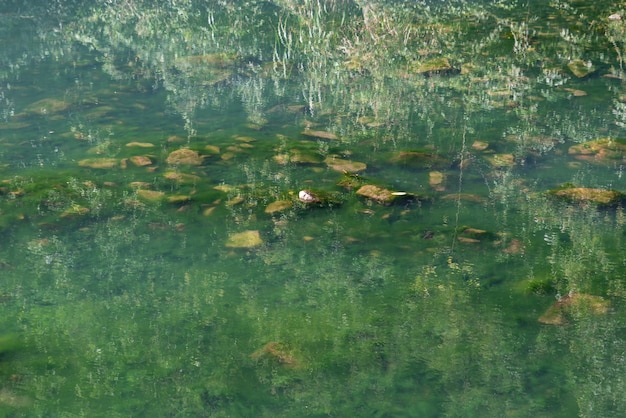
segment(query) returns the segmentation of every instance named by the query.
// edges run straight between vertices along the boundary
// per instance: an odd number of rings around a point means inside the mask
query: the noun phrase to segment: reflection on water
[[[0,39],[10,47],[1,53],[0,120],[0,302],[5,313],[0,336],[0,410],[11,415],[345,416],[614,416],[624,409],[624,233],[623,42],[626,30],[613,4],[556,3],[518,7],[451,2],[439,6],[412,2],[252,2],[214,7],[173,0],[157,6],[143,1],[100,2],[93,6],[27,4],[1,13]]]

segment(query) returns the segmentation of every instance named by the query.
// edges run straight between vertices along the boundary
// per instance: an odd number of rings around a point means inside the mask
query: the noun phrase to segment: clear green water
[[[0,415],[5,416],[361,416],[394,417],[478,416],[613,417],[623,413],[626,369],[626,268],[623,200],[597,206],[588,197],[571,202],[549,193],[566,183],[589,190],[626,192],[622,171],[626,162],[623,61],[626,26],[608,15],[624,12],[611,2],[496,5],[450,2],[437,6],[411,2],[242,2],[230,4],[185,1],[151,2],[138,0],[78,5],[69,2],[6,4],[0,7],[0,292]],[[414,196],[386,206],[355,193],[364,183]],[[331,194],[335,203],[309,207],[296,199],[303,188]],[[261,241],[248,249],[230,246],[233,235],[256,230]],[[610,148],[579,155],[575,146],[610,137]],[[175,164],[170,156],[179,149],[195,150],[196,164]],[[329,157],[366,164],[363,168],[332,169]],[[593,73],[578,78],[568,63],[592,63]],[[267,214],[269,204],[283,200],[292,207]],[[149,158],[145,167],[131,161],[137,157]],[[109,162],[106,168],[89,167],[92,162]],[[545,312],[562,297],[551,317]]]

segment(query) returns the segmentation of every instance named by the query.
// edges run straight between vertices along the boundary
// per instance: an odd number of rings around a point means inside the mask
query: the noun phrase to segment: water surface
[[[6,416],[517,416],[619,416],[624,406],[625,347],[624,166],[626,154],[623,67],[625,27],[613,2],[563,2],[484,5],[480,2],[316,2],[153,2],[136,0],[79,5],[70,2],[0,6],[0,251],[0,408]],[[373,187],[395,200],[363,196],[363,186]],[[322,200],[308,205],[297,198],[304,189]]]

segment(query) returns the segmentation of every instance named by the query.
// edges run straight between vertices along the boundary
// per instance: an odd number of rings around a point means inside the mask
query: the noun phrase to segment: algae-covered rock
[[[324,160],[325,164],[330,168],[336,171],[343,172],[356,173],[362,171],[364,171],[367,167],[365,163],[353,161],[346,160],[334,157],[329,157]]]
[[[278,164],[285,165],[289,163],[302,164],[317,164],[322,162],[322,157],[317,153],[312,151],[296,149],[291,149],[287,151],[287,152],[275,155],[273,158]]]
[[[485,157],[493,167],[498,168],[511,167],[515,165],[515,158],[513,154],[495,154],[486,156]]]
[[[119,161],[114,158],[89,158],[78,161],[78,166],[97,169],[107,169],[112,168],[118,165]]]
[[[457,73],[460,71],[453,68],[449,61],[447,57],[435,57],[422,62],[417,65],[414,70],[416,73],[425,75],[429,76],[437,74],[450,74]]]
[[[147,190],[143,189],[140,189],[136,191],[137,195],[144,200],[152,202],[156,202],[161,200],[164,197],[165,193],[160,191]]]
[[[165,161],[169,164],[176,165],[200,165],[203,161],[203,157],[196,151],[185,148],[181,148],[183,149],[176,150],[170,153]]]
[[[332,140],[336,140],[338,139],[337,135],[334,134],[330,132],[318,130],[313,130],[305,129],[301,134],[305,136],[316,138]]]
[[[357,189],[364,185],[366,181],[363,177],[358,174],[348,172],[344,172],[343,177],[337,182],[337,186],[350,190]]]
[[[171,171],[167,171],[169,172],[164,173],[163,177],[169,180],[175,181],[179,183],[196,183],[201,178],[195,175]]]
[[[301,367],[301,361],[294,355],[293,350],[290,350],[285,344],[277,342],[269,342],[261,348],[257,350],[250,355],[251,358],[259,361],[264,360],[273,361],[283,366],[290,368],[297,368]]]
[[[433,171],[429,172],[429,185],[436,191],[440,191],[440,192],[445,190],[445,185],[444,183],[445,177],[443,173],[439,171]]]
[[[567,66],[574,75],[579,78],[584,78],[590,75],[596,71],[595,66],[589,61],[586,62],[582,60],[578,59],[577,60],[573,60],[568,63]]]
[[[607,313],[608,309],[608,302],[601,297],[582,293],[570,293],[557,301],[546,310],[537,320],[541,323],[551,325],[562,325],[566,323],[568,318],[576,315],[585,314],[598,315]]]
[[[145,142],[139,142],[133,141],[135,142],[130,142],[125,145],[128,147],[133,147],[146,148],[150,148],[154,147],[154,144]]]
[[[293,207],[293,202],[290,200],[278,200],[280,201],[275,201],[269,204],[265,209],[265,213],[271,214],[284,211]]]
[[[43,115],[58,113],[68,110],[71,105],[71,103],[61,100],[53,98],[44,98],[27,106],[24,111],[27,113]]]
[[[152,160],[149,157],[145,156],[132,156],[134,157],[130,157],[130,161],[135,165],[140,167],[147,166],[152,164]]]
[[[403,196],[402,192],[394,192],[390,190],[374,185],[364,185],[357,190],[356,194],[386,205],[393,203],[398,197]]]
[[[64,218],[81,216],[88,214],[90,211],[87,207],[85,207],[78,205],[75,204],[63,211],[60,215],[61,218]]]
[[[550,195],[554,196],[573,203],[583,203],[594,204],[603,207],[610,207],[615,206],[623,202],[626,197],[623,193],[613,190],[609,190],[594,188],[577,187],[568,184],[561,188],[549,191]]]
[[[626,162],[626,143],[625,139],[606,138],[599,139],[571,146],[568,151],[569,154],[580,160],[602,164],[607,164],[612,162],[617,163],[622,163]]]
[[[409,150],[405,151],[400,151],[393,154],[388,161],[393,164],[397,164],[413,168],[443,168],[451,165],[450,161],[434,153],[426,151],[412,151]]]
[[[260,234],[258,230],[249,230],[231,235],[228,239],[226,243],[226,247],[233,248],[252,248],[261,245],[263,242],[261,238]]]

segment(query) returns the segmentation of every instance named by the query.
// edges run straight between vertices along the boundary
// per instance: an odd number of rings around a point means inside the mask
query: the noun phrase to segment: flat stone
[[[623,140],[619,140],[612,138],[603,138],[571,146],[568,150],[569,154],[574,156],[574,158],[585,161],[602,164],[607,164],[613,162],[620,163],[626,161],[626,144]]]
[[[164,197],[165,193],[163,192],[150,190],[140,189],[136,191],[137,195],[141,198],[148,201],[155,202],[160,200]]]
[[[391,203],[396,197],[392,191],[373,185],[364,185],[356,191],[356,194],[360,195],[378,202],[380,203],[387,204]]]
[[[145,166],[150,165],[152,164],[152,160],[148,157],[144,156],[134,156],[130,158],[130,160],[134,165],[139,166]]]
[[[78,166],[99,169],[107,169],[112,168],[118,166],[119,162],[116,158],[89,158],[78,161]]]
[[[140,142],[131,142],[126,144],[127,147],[133,147],[146,148],[150,148],[154,147],[154,144],[150,143]]]
[[[443,57],[436,57],[423,62],[418,65],[415,71],[420,74],[425,74],[430,75],[438,73],[447,73],[452,71],[453,69],[447,58]]]
[[[621,202],[625,197],[625,195],[617,191],[592,188],[576,187],[568,187],[570,188],[559,189],[551,191],[550,193],[556,196],[572,202],[581,203],[591,203],[603,206],[614,206]]]
[[[477,151],[482,151],[486,150],[489,146],[490,145],[486,142],[482,141],[474,141],[472,144],[471,148]]]
[[[170,171],[163,174],[164,178],[175,181],[181,183],[192,183],[197,182],[200,178],[201,177],[195,175],[177,172]]]
[[[270,203],[265,209],[265,213],[271,214],[289,209],[293,206],[293,202],[289,200],[281,200]]]
[[[250,248],[258,246],[263,243],[258,230],[249,230],[231,235],[228,239],[226,243],[226,247],[233,248]]]
[[[430,172],[429,173],[429,185],[435,189],[437,191],[443,191],[445,190],[444,181],[444,175],[442,172],[436,171],[432,171]]]
[[[354,173],[358,172],[363,171],[367,168],[366,164],[362,162],[351,161],[333,157],[329,157],[324,160],[325,164],[330,168],[336,171]]]
[[[579,78],[583,78],[588,76],[596,71],[596,69],[590,61],[585,62],[585,61],[578,59],[577,60],[573,60],[568,63],[567,66],[574,75]]]
[[[511,167],[515,165],[515,159],[513,154],[494,154],[485,157],[490,163],[493,167],[498,168],[507,167]]]
[[[608,311],[608,302],[601,297],[582,293],[571,293],[562,297],[548,308],[543,315],[538,318],[538,322],[549,325],[562,325],[566,323],[568,314],[575,312],[581,312],[595,315],[606,314]]]
[[[305,136],[331,140],[337,140],[338,138],[336,135],[330,132],[318,130],[313,130],[305,129],[301,134]]]
[[[42,115],[57,113],[65,111],[71,106],[71,103],[65,101],[52,98],[45,98],[33,103],[32,103],[25,108],[25,112],[30,113],[34,113]]]

